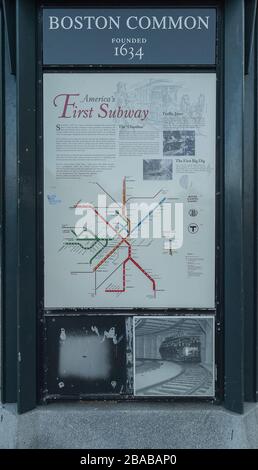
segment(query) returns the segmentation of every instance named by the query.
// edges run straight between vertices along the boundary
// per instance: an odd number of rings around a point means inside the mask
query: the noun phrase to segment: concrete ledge
[[[89,402],[85,403],[52,404],[45,406],[41,406],[31,412],[21,415],[17,415],[15,405],[0,405],[0,448],[63,449],[67,448],[90,449],[121,448],[137,449],[174,448],[212,448],[216,449],[227,448],[258,448],[258,404],[247,404],[245,414],[239,415],[228,412],[221,407],[208,404],[173,404],[139,403]]]

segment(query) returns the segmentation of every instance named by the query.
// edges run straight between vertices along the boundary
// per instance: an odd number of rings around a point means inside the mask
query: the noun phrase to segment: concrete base
[[[89,402],[78,404],[53,404],[39,407],[31,412],[21,415],[17,415],[15,405],[0,406],[0,448],[17,448],[48,449],[52,448],[103,449],[111,448],[132,449],[144,449],[166,448],[170,449],[189,448],[258,448],[258,404],[247,404],[245,414],[239,415],[228,412],[221,407],[207,404],[175,404],[137,403]]]

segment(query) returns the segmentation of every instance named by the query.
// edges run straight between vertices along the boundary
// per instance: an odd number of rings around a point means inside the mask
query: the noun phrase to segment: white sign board
[[[44,77],[44,242],[45,264],[45,308],[213,308],[215,301],[215,170],[216,124],[216,73],[46,73]]]

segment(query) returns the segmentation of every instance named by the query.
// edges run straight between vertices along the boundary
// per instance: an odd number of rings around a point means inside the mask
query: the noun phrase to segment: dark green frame
[[[220,274],[224,280],[224,336],[225,370],[224,379],[226,408],[236,412],[243,412],[245,378],[244,373],[244,357],[245,336],[244,327],[244,246],[245,239],[243,225],[243,189],[244,121],[243,117],[244,101],[244,65],[245,61],[244,38],[244,0],[225,1],[224,20],[225,24],[224,45],[224,155],[224,230],[222,226],[224,242],[224,262]],[[37,239],[36,220],[37,178],[36,159],[37,155],[36,90],[36,49],[37,3],[29,0],[17,0],[17,46],[18,142],[17,152],[18,156],[19,189],[18,206],[18,342],[18,411],[23,412],[36,407],[37,399],[37,323],[38,319],[37,292]],[[250,318],[251,326],[254,332],[254,313]],[[254,349],[248,353],[254,364]]]
[[[16,220],[17,216],[17,194],[16,155],[14,149],[15,143],[15,139],[10,139],[11,132],[15,133],[15,121],[14,124],[14,129],[8,129],[8,133],[5,132],[6,127],[13,119],[13,109],[9,115],[11,104],[5,99],[5,95],[9,88],[5,80],[5,76],[9,71],[9,67],[6,69],[8,54],[5,54],[7,47],[4,26],[5,11],[3,1],[0,8],[1,10],[1,57],[0,61],[1,99],[1,170],[2,174],[1,183],[1,261],[1,355],[2,362],[1,373],[2,392],[1,396],[2,402],[10,402],[12,403],[17,401],[17,298],[16,286],[17,276],[16,270],[17,264],[17,224]],[[9,154],[10,141],[12,145],[11,153]]]
[[[224,220],[225,230],[224,234],[225,260],[224,268],[225,276],[224,306],[225,314],[225,407],[233,411],[243,412],[244,392],[244,366],[243,362],[244,334],[243,269],[243,189],[242,185],[243,175],[243,154],[244,70],[244,0],[225,1],[225,67],[224,71],[225,83],[225,126],[224,130],[225,136],[225,151],[224,155],[225,161],[225,203]]]
[[[36,47],[37,41],[36,34],[37,20],[36,16],[37,4],[28,0],[19,0],[17,4],[17,60],[16,64],[17,70],[17,136],[18,178],[19,183],[18,194],[18,309],[17,313],[18,341],[18,392],[17,399],[19,412],[25,412],[35,407],[37,402],[37,304],[37,278],[36,257],[37,241],[36,186],[37,182],[36,173],[37,154],[36,147],[37,130],[36,125]]]

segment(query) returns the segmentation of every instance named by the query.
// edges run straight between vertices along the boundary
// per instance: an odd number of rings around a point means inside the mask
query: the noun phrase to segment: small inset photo
[[[214,316],[143,316],[134,318],[134,392],[136,396],[169,397],[189,397],[193,396],[204,397],[213,397],[215,393],[215,387],[214,368],[215,364],[214,345]]]
[[[163,156],[195,156],[195,130],[175,130],[171,131],[165,130],[167,131],[163,131]]]
[[[146,160],[143,160],[143,179],[146,180],[172,180],[173,174],[173,163],[171,159],[150,159]]]

